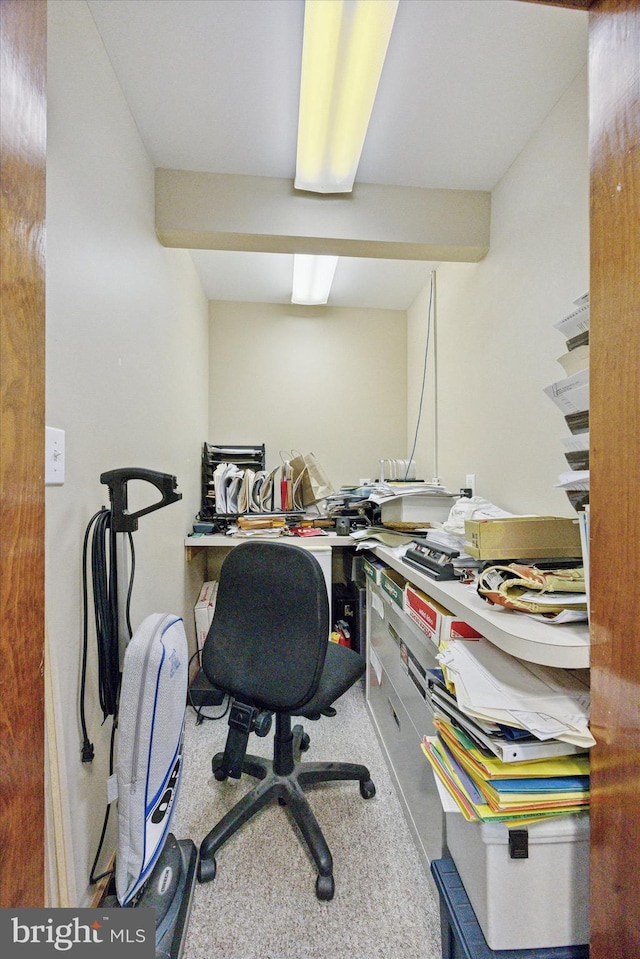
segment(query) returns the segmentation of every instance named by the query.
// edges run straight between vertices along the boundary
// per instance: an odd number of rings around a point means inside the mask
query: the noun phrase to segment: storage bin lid
[[[529,844],[546,843],[578,842],[588,840],[590,832],[590,817],[588,811],[564,816],[559,816],[533,823],[525,827],[517,827],[527,829]],[[508,845],[509,827],[503,822],[483,822],[479,823],[482,840],[486,845],[496,844],[501,845]]]

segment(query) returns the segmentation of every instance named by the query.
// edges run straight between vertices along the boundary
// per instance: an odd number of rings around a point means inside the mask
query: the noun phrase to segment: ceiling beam
[[[478,262],[489,250],[491,196],[489,192],[356,184],[352,195],[323,196],[296,191],[288,179],[156,169],[156,233],[161,243],[168,247],[278,253],[305,253],[389,259]]]

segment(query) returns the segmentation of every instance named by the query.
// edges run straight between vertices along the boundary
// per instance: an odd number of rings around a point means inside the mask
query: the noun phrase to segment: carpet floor
[[[337,717],[303,723],[312,740],[307,760],[353,761],[367,765],[377,790],[374,799],[362,800],[357,783],[328,783],[307,788],[307,795],[334,857],[335,896],[331,902],[320,902],[315,895],[316,869],[286,809],[273,802],[247,823],[217,852],[217,876],[211,883],[196,884],[183,959],[440,959],[439,913],[365,707],[363,688],[359,683],[337,701]],[[185,759],[181,785],[171,829],[178,839],[192,838],[197,847],[208,831],[255,782],[250,777],[218,783],[211,773],[212,754],[223,749],[228,727],[225,719],[196,725],[194,712],[188,708],[185,738]],[[272,752],[272,732],[265,740],[251,735],[249,752],[269,756]]]

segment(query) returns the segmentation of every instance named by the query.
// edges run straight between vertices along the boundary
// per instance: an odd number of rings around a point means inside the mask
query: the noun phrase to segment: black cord
[[[190,684],[187,690],[189,704],[196,714],[196,725],[200,725],[205,719],[216,721],[224,718],[227,714],[230,708],[231,698],[228,694],[225,694],[224,709],[221,714],[213,716],[208,715],[202,712],[202,706],[196,706],[192,698]],[[201,650],[198,649],[190,658],[188,666],[188,673],[194,659],[198,656],[198,663],[200,668],[202,668],[201,655]]]
[[[82,762],[91,762],[94,757],[94,747],[89,738],[86,722],[85,707],[86,680],[88,645],[88,604],[87,573],[86,568],[87,562],[88,542],[92,526],[104,511],[104,506],[100,511],[96,512],[89,522],[85,532],[83,547],[83,573],[82,578],[83,600],[83,648],[81,672],[80,703],[80,720],[83,740],[82,747]]]
[[[111,805],[109,802],[106,807],[101,833],[95,857],[92,866],[89,879],[90,886],[104,878],[113,875],[114,870],[110,869],[98,875],[94,875],[95,871],[102,849],[110,815]],[[114,747],[117,724],[115,718],[112,727],[110,743],[109,776],[113,775],[114,761]]]
[[[99,696],[104,720],[110,715],[115,717],[120,683],[118,630],[117,615],[117,585],[116,552],[114,546],[115,536],[111,528],[112,510],[105,510],[98,519],[92,542],[91,560],[96,636],[98,656],[98,671]],[[107,539],[109,543],[109,548],[107,553]]]
[[[130,617],[130,612],[131,598],[135,573],[135,553],[133,537],[131,532],[128,532],[128,539],[130,551],[130,563],[131,569],[125,607],[126,622],[129,638],[131,638],[133,634]]]
[[[110,741],[109,776],[113,776],[115,744],[121,678],[119,660],[116,538],[112,526],[112,512],[104,507],[90,519],[85,533],[83,549],[83,646],[80,699],[80,719],[83,737],[82,752],[82,762],[91,762],[94,757],[94,747],[88,736],[85,712],[86,681],[88,646],[88,588],[87,565],[89,540],[93,527],[93,536],[91,542],[91,568],[98,661],[98,678],[99,696],[104,720],[111,715],[113,719]],[[107,804],[97,850],[88,881],[93,884],[104,878],[113,874],[111,870],[95,875],[105,838],[112,804]],[[131,638],[130,606],[135,572],[135,552],[132,534],[128,532],[131,561],[131,567],[125,607],[127,630]]]
[[[404,479],[407,480],[413,458],[415,453],[422,414],[422,410],[425,391],[431,327],[431,321],[434,283],[432,271],[431,277],[427,321],[427,335],[425,347],[423,373],[418,414],[415,431],[413,446],[408,462]]]
[[[94,748],[88,737],[85,708],[88,643],[88,586],[87,563],[89,540],[91,536],[91,568],[98,665],[98,683],[99,699],[104,721],[109,716],[116,717],[117,713],[121,679],[118,629],[117,560],[111,510],[103,507],[90,520],[85,533],[83,551],[83,647],[80,696],[80,720],[83,740],[82,747],[82,762],[92,762],[94,755]],[[127,629],[131,638],[130,606],[135,570],[135,553],[132,535],[128,533],[132,567],[131,568],[125,607]]]

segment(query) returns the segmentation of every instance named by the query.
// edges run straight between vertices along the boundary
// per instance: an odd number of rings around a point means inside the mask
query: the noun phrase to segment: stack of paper
[[[589,371],[587,367],[544,388],[545,393],[565,415],[579,413],[589,409]]]
[[[590,301],[588,292],[573,301],[574,309],[562,319],[554,324],[554,328],[567,340],[567,349],[576,349],[575,338],[581,334],[588,334],[590,325]]]
[[[533,761],[584,752],[584,747],[554,739],[541,740],[526,730],[485,719],[474,718],[464,712],[460,707],[453,691],[447,687],[444,681],[436,677],[435,670],[428,679],[428,693],[435,715],[450,723],[463,731],[487,757],[492,754],[503,762],[508,763],[523,761]]]
[[[243,478],[243,472],[234,463],[220,463],[216,468],[213,476],[215,495],[216,513],[238,513],[238,498]]]
[[[580,371],[589,367],[589,345],[585,343],[557,358],[564,371],[566,376],[570,376]]]
[[[419,481],[404,483],[395,483],[391,481],[385,481],[372,484],[369,497],[371,501],[380,505],[395,499],[428,495],[432,496],[453,497],[453,493],[441,485]]]
[[[589,759],[587,754],[507,764],[492,756],[487,756],[459,729],[444,720],[435,719],[438,737],[424,737],[422,748],[434,771],[468,821],[505,821],[512,825],[523,824],[544,818],[574,813],[589,808]]]
[[[213,473],[213,479],[215,510],[218,514],[232,514],[304,511],[302,501],[304,470],[294,480],[289,462],[285,462],[271,471],[246,469],[241,469],[235,463],[221,462],[216,467]]]
[[[589,759],[587,750],[595,741],[588,729],[589,689],[581,672],[555,669],[522,662],[482,639],[475,642],[451,641],[444,646],[438,657],[443,667],[442,674],[435,670],[429,679],[429,693],[436,717],[434,721],[439,736],[423,740],[423,752],[467,819],[523,821],[575,812],[589,805]]]
[[[527,730],[540,740],[556,739],[588,749],[596,743],[588,728],[590,695],[585,672],[572,672],[525,662],[509,655],[482,638],[476,642],[452,641],[442,648],[438,657],[454,687],[459,708],[469,716]]]
[[[576,435],[572,434],[561,438],[561,442],[564,448],[564,454],[568,464],[572,470],[589,470],[589,451],[590,441],[589,432]]]

